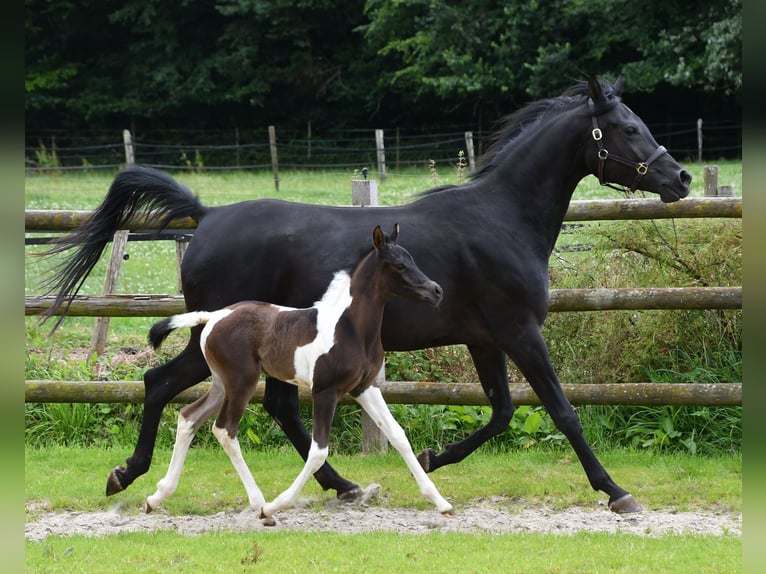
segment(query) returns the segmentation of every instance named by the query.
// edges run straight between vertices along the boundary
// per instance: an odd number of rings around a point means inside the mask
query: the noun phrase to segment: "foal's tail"
[[[116,231],[122,228],[140,210],[150,211],[147,215],[147,222],[159,221],[162,230],[172,219],[189,217],[198,222],[208,210],[190,190],[165,173],[148,167],[132,165],[127,167],[115,177],[104,200],[87,221],[66,235],[50,241],[55,245],[41,255],[49,256],[76,249],[69,259],[55,266],[43,283],[47,295],[56,292],[54,303],[42,315],[44,321],[56,314],[60,307],[65,304],[64,310],[53,329],[54,332],[63,320],[72,302]]]
[[[150,329],[148,336],[148,340],[154,349],[158,349],[162,343],[172,331],[181,328],[190,328],[207,323],[212,317],[212,312],[199,311],[197,312],[191,312],[172,316],[155,323]]]

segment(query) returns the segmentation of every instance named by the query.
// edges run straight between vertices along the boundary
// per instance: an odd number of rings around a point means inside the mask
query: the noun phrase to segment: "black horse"
[[[320,297],[337,269],[351,268],[363,254],[369,230],[377,223],[390,226],[397,222],[410,231],[404,244],[426,273],[444,288],[444,300],[438,309],[398,299],[387,305],[381,332],[385,350],[394,351],[458,344],[466,344],[493,412],[486,426],[437,454],[429,448],[417,457],[426,472],[461,460],[508,427],[514,408],[507,383],[506,356],[515,362],[575,451],[593,488],[609,495],[609,508],[618,513],[642,510],[640,505],[608,475],[584,438],[582,427],[555,374],[540,330],[548,310],[548,263],[576,184],[588,174],[596,175],[603,184],[616,184],[659,194],[662,202],[674,202],[688,195],[691,176],[654,139],[644,122],[621,101],[622,77],[612,85],[601,85],[594,77],[557,97],[532,103],[509,116],[469,182],[430,190],[410,204],[395,207],[367,208],[316,206],[267,199],[207,208],[190,191],[162,172],[132,165],[117,175],[106,197],[89,220],[54,246],[49,254],[77,248],[50,283],[57,296],[48,316],[64,311],[114,234],[137,210],[150,208],[164,222],[190,215],[199,224],[181,265],[182,283],[187,310],[212,310],[244,300],[258,300],[305,308]],[[192,329],[189,344],[176,358],[145,373],[144,417],[134,454],[108,476],[106,493],[111,496],[127,487],[150,467],[161,411],[172,398],[210,375],[199,346],[200,327]],[[311,441],[299,416],[297,389],[293,386],[268,377],[265,387],[264,405],[305,460]],[[361,490],[326,463],[314,476],[324,489],[334,489],[341,498],[357,496]]]

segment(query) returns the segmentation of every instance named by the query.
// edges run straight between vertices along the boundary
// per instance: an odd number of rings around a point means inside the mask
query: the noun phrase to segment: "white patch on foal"
[[[312,386],[315,364],[319,357],[329,352],[335,343],[335,328],[343,312],[351,305],[352,299],[350,291],[350,275],[345,271],[339,271],[334,275],[333,279],[323,297],[312,306],[318,310],[317,321],[317,335],[314,340],[307,344],[296,348],[294,355],[295,378],[287,382]]]

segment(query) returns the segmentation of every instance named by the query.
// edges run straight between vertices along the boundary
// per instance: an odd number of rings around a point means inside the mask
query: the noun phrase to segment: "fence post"
[[[122,262],[125,255],[125,247],[127,242],[129,230],[119,230],[113,235],[111,256],[107,269],[104,282],[103,295],[110,295],[114,293],[117,284]],[[91,341],[91,345],[87,359],[88,363],[94,355],[100,355],[104,354],[106,338],[108,333],[109,317],[97,317]]]
[[[467,158],[468,158],[469,171],[472,172],[475,170],[475,160],[473,138],[473,131],[466,131],[464,135],[465,139],[466,147]]]
[[[378,171],[381,182],[385,181],[386,177],[385,152],[384,147],[384,133],[382,129],[376,129],[375,133],[378,167]]]
[[[704,185],[704,196],[709,197],[714,197],[718,196],[718,168],[717,164],[712,166],[705,166],[703,171]]]
[[[362,411],[361,416],[362,444],[362,452],[366,453],[375,452],[383,452],[387,450],[388,442],[385,436],[365,411]],[[352,180],[352,205],[362,207],[378,205],[377,181],[373,180]],[[376,378],[376,383],[385,382],[385,362],[381,368]]]
[[[702,118],[698,118],[697,123],[697,130],[698,152],[698,163],[702,163],[703,136],[702,129],[703,122]]]
[[[271,155],[272,166],[274,175],[275,188],[278,193],[279,190],[279,175],[277,153],[276,137],[275,130],[275,126],[271,125],[268,128],[269,139]]]
[[[126,164],[135,164],[135,159],[132,138],[130,130],[124,128],[123,133],[123,139],[125,152]]]

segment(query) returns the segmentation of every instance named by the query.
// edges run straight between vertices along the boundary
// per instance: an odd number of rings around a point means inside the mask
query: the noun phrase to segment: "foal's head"
[[[424,301],[436,306],[441,302],[443,294],[441,286],[429,278],[419,269],[410,253],[403,247],[396,242],[399,234],[399,225],[395,224],[390,235],[385,235],[379,225],[373,230],[373,243],[375,250],[376,266],[379,271],[378,287],[385,297],[397,296],[418,301]]]

